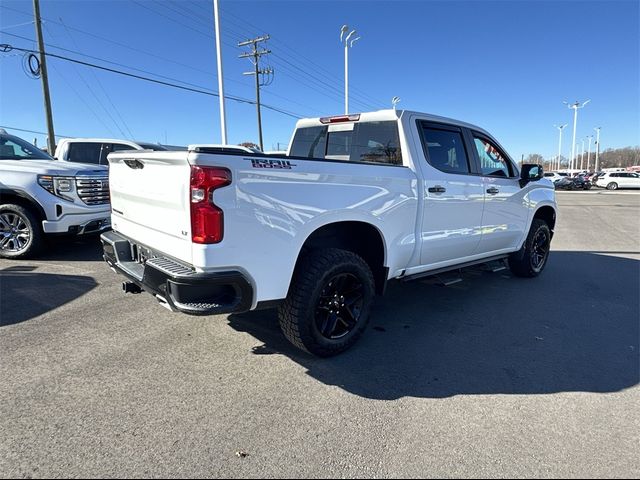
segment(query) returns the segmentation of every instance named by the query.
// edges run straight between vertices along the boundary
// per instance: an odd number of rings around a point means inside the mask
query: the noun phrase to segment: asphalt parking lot
[[[214,317],[192,317],[169,313],[149,295],[123,296],[119,278],[102,262],[97,239],[57,245],[46,256],[35,261],[0,262],[0,477],[389,477],[640,477],[640,214],[640,193],[592,191],[559,193],[560,215],[548,267],[539,279],[523,280],[502,272],[467,271],[462,282],[446,288],[430,281],[391,285],[387,295],[377,301],[369,330],[355,348],[337,358],[321,360],[301,354],[283,339],[273,311]]]

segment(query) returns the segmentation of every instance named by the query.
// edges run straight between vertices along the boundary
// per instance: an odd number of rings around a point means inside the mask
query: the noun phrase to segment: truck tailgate
[[[172,256],[188,263],[192,262],[190,207],[189,191],[190,185],[190,168],[187,151],[164,152],[114,153],[109,155],[110,168],[109,173],[110,181],[113,228],[128,237],[153,250],[171,252]]]

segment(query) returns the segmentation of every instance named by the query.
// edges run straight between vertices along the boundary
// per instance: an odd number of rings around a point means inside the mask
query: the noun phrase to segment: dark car
[[[554,184],[556,190],[587,190],[591,189],[592,185],[584,176],[578,176],[576,177],[566,177],[560,180]]]

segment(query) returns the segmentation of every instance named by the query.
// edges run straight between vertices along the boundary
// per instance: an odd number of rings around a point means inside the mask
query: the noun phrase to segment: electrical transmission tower
[[[261,150],[264,152],[261,119],[260,94],[260,87],[272,84],[274,71],[271,67],[261,69],[259,63],[262,56],[272,52],[266,49],[258,49],[258,43],[265,42],[270,38],[269,34],[264,36],[238,43],[238,47],[242,47],[251,45],[251,51],[241,54],[238,58],[249,58],[254,67],[254,71],[242,73],[245,75],[255,75],[257,116],[258,120],[259,145]]]

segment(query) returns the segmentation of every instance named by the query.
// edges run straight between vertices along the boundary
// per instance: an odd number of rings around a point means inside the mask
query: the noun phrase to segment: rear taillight
[[[214,191],[231,183],[231,172],[227,169],[219,167],[212,167],[192,166],[190,184],[191,220],[192,242],[202,244],[219,243],[223,238],[223,230],[224,218],[223,211],[214,204],[213,197]]]

